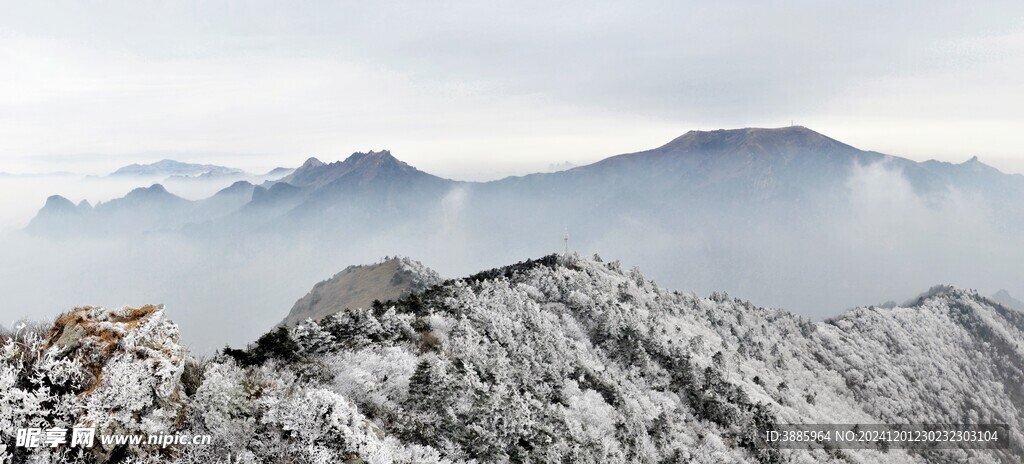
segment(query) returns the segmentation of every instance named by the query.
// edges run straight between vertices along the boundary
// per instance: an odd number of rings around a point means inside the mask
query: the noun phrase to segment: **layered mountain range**
[[[775,129],[691,131],[656,149],[617,156],[589,165],[552,173],[542,173],[481,183],[453,181],[425,173],[395,158],[389,151],[355,153],[343,161],[325,163],[313,157],[285,177],[256,186],[234,185],[213,197],[242,192],[250,200],[210,215],[200,212],[147,225],[150,230],[178,229],[205,222],[230,223],[242,216],[259,216],[260,222],[276,223],[286,229],[298,222],[321,222],[352,212],[354,205],[366,204],[391,207],[371,212],[386,215],[402,210],[433,210],[453,191],[466,192],[474,214],[516,216],[524,207],[544,216],[555,216],[567,223],[586,222],[588,213],[614,218],[638,213],[649,208],[661,213],[676,212],[685,207],[688,215],[724,206],[752,212],[768,207],[787,210],[813,206],[831,207],[828,201],[852,187],[847,182],[857,169],[879,164],[902,174],[916,194],[941,196],[959,193],[979,195],[1001,214],[1019,220],[1024,207],[1017,201],[1024,193],[1024,176],[1004,174],[974,158],[960,165],[936,161],[921,162],[857,149],[800,126]],[[140,212],[176,201],[173,195],[152,195],[149,202],[136,201],[132,209]],[[54,197],[39,213],[39,219],[66,214],[66,202]],[[198,200],[184,209],[204,210],[205,204]],[[34,222],[30,227],[41,234],[47,230]],[[124,198],[139,198],[138,189]],[[165,190],[155,186],[148,189],[155,192]]]
[[[132,301],[139,287],[151,288],[164,303],[196,312],[177,319],[192,334],[223,313],[226,301],[247,301],[247,338],[281,321],[277,308],[293,301],[310,283],[331,276],[342,263],[370,262],[387,255],[417,256],[444,275],[457,275],[562,249],[564,232],[570,233],[569,247],[584,253],[599,250],[641,267],[670,287],[705,292],[723,290],[820,319],[848,308],[879,301],[903,301],[938,283],[1024,295],[1024,187],[1024,176],[1005,174],[973,158],[958,164],[934,161],[920,162],[856,148],[803,127],[690,131],[658,148],[609,158],[589,165],[487,182],[464,182],[442,178],[414,168],[386,151],[359,153],[329,164],[313,157],[279,180],[239,182],[203,200],[189,201],[158,185],[138,189],[117,200],[91,206],[52,196],[26,230],[48,252],[56,247],[92,254],[77,261],[55,258],[36,284],[11,287],[9,295],[30,291],[38,295],[56,267],[86,290],[115,302]],[[72,289],[47,304],[73,304]],[[26,250],[25,262],[40,261]],[[137,285],[124,287],[126,277]]]

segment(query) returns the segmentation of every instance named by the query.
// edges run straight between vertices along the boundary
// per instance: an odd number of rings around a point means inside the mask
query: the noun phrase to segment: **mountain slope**
[[[170,263],[159,272],[108,253],[85,261],[150,276],[161,289],[178,285],[182,274],[209,281],[192,270],[201,268],[215,280],[239,283],[225,299],[252,298],[255,322],[243,337],[253,338],[257,329],[280,322],[279,305],[294,302],[295,292],[337,270],[323,263],[365,262],[378,256],[397,254],[420,256],[448,276],[560,249],[563,232],[569,230],[574,248],[586,252],[598,250],[639,265],[668,286],[706,293],[724,287],[739,295],[820,319],[851,307],[915,293],[939,281],[985,287],[987,282],[1024,282],[1024,241],[1024,176],[1006,175],[975,160],[957,164],[914,161],[858,149],[803,127],[690,132],[661,147],[563,171],[480,183],[445,180],[405,165],[386,152],[360,153],[330,164],[311,159],[284,181],[258,185],[243,206],[207,214],[197,201],[177,213],[154,217],[117,226],[102,214],[85,214],[90,220],[57,214],[28,231],[33,235],[116,236],[120,240],[148,243],[132,248],[152,260]],[[196,315],[220,310],[224,306],[206,302],[201,285],[189,285],[166,303],[195,309]],[[217,257],[232,261],[229,267],[166,258],[163,242],[182,241],[207,263]],[[48,309],[32,295],[46,290],[51,275],[38,270],[31,278],[35,288],[14,287],[18,305]],[[67,273],[84,288],[114,287],[112,301],[131,301],[126,293],[82,266]],[[270,262],[289,263],[280,286],[265,286],[254,276]],[[52,251],[41,241],[39,256]],[[1024,288],[1006,288],[1019,295]]]
[[[592,164],[554,173],[536,174],[492,182],[485,187],[496,190],[539,190],[535,195],[568,190],[604,203],[594,211],[610,208],[620,212],[625,204],[653,209],[713,210],[724,206],[746,212],[758,211],[765,206],[835,208],[833,200],[846,194],[849,179],[864,167],[878,165],[899,173],[920,195],[947,195],[953,191],[978,192],[992,200],[999,200],[1003,195],[1024,196],[1024,177],[1007,175],[976,160],[958,165],[931,161],[920,163],[908,159],[858,149],[806,128],[796,126],[772,129],[756,128],[689,132],[656,149],[610,157]],[[1017,216],[1021,208],[1012,208]]]
[[[910,306],[891,309],[861,308],[819,324],[780,310],[766,309],[717,293],[706,299],[661,289],[635,270],[623,272],[616,263],[550,256],[452,281],[377,308],[341,312],[316,323],[302,323],[290,333],[298,351],[330,365],[333,389],[353,401],[385,434],[437,450],[452,460],[575,462],[953,462],[971,460],[1012,462],[1024,456],[1024,396],[1018,386],[1024,381],[1024,315],[1008,311],[971,291],[940,287]],[[867,451],[863,450],[804,451],[780,449],[763,441],[763,431],[783,423],[1006,423],[1012,433],[1008,450]]]
[[[390,220],[402,220],[412,212],[437,211],[448,194],[467,191],[462,212],[471,215],[469,225],[488,226],[496,221],[532,226],[537,220],[579,223],[585,228],[598,227],[612,219],[628,215],[648,222],[656,214],[664,228],[680,227],[671,218],[682,213],[722,216],[723,210],[734,215],[826,215],[846,206],[839,202],[862,187],[849,182],[867,166],[879,165],[906,179],[929,206],[958,200],[963,194],[989,203],[1000,221],[1014,224],[1024,222],[1024,207],[1018,199],[1024,196],[1024,176],[1008,176],[974,159],[958,165],[933,161],[918,163],[906,159],[858,149],[801,126],[772,129],[753,128],[689,132],[656,149],[610,157],[599,162],[558,172],[528,175],[484,183],[456,182],[430,175],[396,159],[389,151],[355,153],[344,160],[328,163],[312,158],[280,180],[264,182],[243,215],[225,214],[217,219],[222,223],[277,224],[284,233],[342,223],[347,219],[375,219],[382,210]],[[536,221],[513,221],[526,213],[533,215]],[[294,187],[273,189],[280,184]],[[526,231],[509,229],[519,235]]]
[[[229,350],[204,362],[186,359],[175,329],[158,306],[112,311],[84,307],[60,318],[45,338],[24,332],[0,339],[0,419],[12,424],[28,418],[34,426],[49,427],[91,421],[99,432],[211,434],[212,444],[166,447],[94,448],[83,462],[143,457],[156,462],[202,463],[243,456],[249,461],[381,463],[491,462],[780,463],[784,462],[887,463],[1019,462],[1023,455],[1024,314],[1008,310],[973,292],[938,286],[908,306],[891,309],[859,308],[827,322],[814,322],[777,309],[766,309],[717,293],[705,298],[661,289],[635,269],[625,272],[617,262],[550,256],[445,282],[372,308],[355,309],[268,333],[246,350]],[[786,423],[1003,423],[1009,426],[1007,449],[930,449],[784,449],[765,440],[765,432]],[[17,461],[56,462],[70,459],[67,448],[13,448]],[[0,429],[0,441],[9,446],[15,436]]]
[[[385,301],[398,299],[411,293],[421,291],[442,281],[437,273],[427,268],[420,263],[404,257],[394,257],[372,265],[350,266],[329,279],[317,283],[309,293],[297,301],[281,324],[287,326],[294,325],[307,319],[319,320],[332,314],[349,309],[370,308],[374,301]]]

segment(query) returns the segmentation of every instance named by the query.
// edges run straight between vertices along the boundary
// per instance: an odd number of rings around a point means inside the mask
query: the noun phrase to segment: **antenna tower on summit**
[[[568,258],[569,252],[569,248],[568,244],[569,240],[569,234],[567,229],[566,227],[564,234],[563,241],[564,239],[564,256]]]

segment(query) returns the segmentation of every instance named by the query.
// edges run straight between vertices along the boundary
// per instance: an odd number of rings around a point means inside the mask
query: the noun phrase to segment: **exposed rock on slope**
[[[310,318],[317,320],[346,309],[370,308],[374,300],[383,301],[400,299],[410,293],[424,290],[430,286],[440,283],[442,279],[437,273],[418,262],[405,257],[394,257],[376,264],[351,266],[336,274],[329,279],[317,283],[309,293],[296,302],[281,325],[292,325]]]
[[[94,427],[97,435],[111,433],[134,434],[164,434],[175,429],[178,416],[185,412],[187,398],[181,380],[188,353],[179,343],[177,327],[165,318],[162,305],[112,310],[89,307],[78,308],[59,317],[44,338],[32,333],[2,342],[3,359],[0,364],[0,437],[5,444],[15,430],[22,427],[69,428],[82,425]],[[114,445],[99,443],[98,438],[93,447],[84,449],[87,454],[84,462],[118,461],[124,455],[170,457],[160,447],[146,444]],[[80,450],[63,446],[41,450],[8,447],[14,462],[28,460],[25,453],[33,452],[37,462],[79,462],[71,458]]]
[[[1024,315],[1003,308],[974,292],[940,287],[904,308],[859,308],[831,321],[816,323],[780,310],[760,308],[719,293],[705,298],[660,289],[635,270],[623,272],[616,263],[550,257],[455,280],[378,308],[341,312],[318,323],[303,323],[289,334],[303,356],[320,360],[331,372],[333,388],[356,404],[386,435],[440,450],[442,456],[458,461],[474,459],[485,462],[905,462],[1018,461],[1023,455],[1024,396],[1019,387],[1024,381]],[[778,423],[1006,423],[1012,432],[1009,450],[868,451],[860,450],[802,451],[779,449],[761,440],[761,431]]]
[[[15,462],[98,462],[127,458],[159,462],[342,462],[359,463],[514,462],[761,463],[804,462],[869,463],[1019,462],[1024,456],[1024,316],[970,291],[938,286],[907,305],[890,309],[859,308],[826,322],[814,322],[777,309],[766,309],[717,293],[705,298],[661,289],[635,269],[624,272],[617,262],[550,256],[443,282],[374,307],[337,312],[320,320],[275,329],[246,350],[229,350],[201,364],[186,360],[174,327],[157,307],[111,311],[84,307],[60,318],[47,336],[0,339],[0,442],[13,450],[11,431],[26,424],[45,427],[89,423],[107,431],[148,434],[212,435],[214,444],[153,449],[142,446],[98,448],[82,459],[70,459],[65,448],[16,449]],[[786,450],[764,441],[764,431],[780,423],[1003,423],[1010,427],[1008,450]]]
[[[176,326],[164,317],[162,306],[147,306],[137,309],[80,308],[59,317],[46,336],[29,330],[0,338],[0,462],[65,463],[158,462],[193,463],[228,462],[251,463],[289,462],[330,463],[405,463],[444,462],[435,451],[423,446],[401,444],[394,437],[386,437],[348,400],[319,382],[301,381],[296,369],[264,367],[246,370],[223,358],[204,363],[189,358],[178,341]],[[18,428],[65,429],[83,426],[96,428],[93,446],[15,447],[15,433]],[[209,444],[147,444],[150,437],[211,437]],[[103,437],[126,437],[121,444],[105,443]],[[139,438],[139,443],[130,443],[131,437]]]

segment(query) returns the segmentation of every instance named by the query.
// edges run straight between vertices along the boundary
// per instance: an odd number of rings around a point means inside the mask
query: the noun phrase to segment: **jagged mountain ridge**
[[[376,152],[354,153],[343,161],[324,163],[312,158],[290,175],[278,182],[270,183],[267,192],[259,192],[261,203],[273,205],[269,208],[259,208],[263,204],[255,202],[243,212],[248,219],[253,218],[258,222],[269,225],[266,229],[286,232],[313,223],[322,225],[344,223],[380,226],[398,221],[415,222],[418,217],[428,216],[435,211],[430,205],[437,202],[449,191],[462,183],[438,177],[419,170],[397,159],[387,150]],[[283,190],[282,185],[292,186]],[[320,229],[331,230],[330,226]]]
[[[1024,195],[1024,177],[1006,175],[973,159],[960,165],[931,161],[917,163],[906,159],[858,149],[800,126],[775,129],[745,129],[689,132],[656,149],[611,157],[593,164],[552,173],[543,173],[482,183],[452,181],[427,174],[395,158],[389,151],[356,153],[343,160],[327,164],[313,157],[279,180],[264,182],[248,209],[249,214],[264,215],[260,220],[286,222],[319,220],[332,217],[332,211],[352,212],[346,205],[361,202],[387,203],[391,195],[391,204],[414,203],[410,209],[422,209],[441,200],[452,189],[463,187],[473,192],[480,203],[501,203],[512,197],[522,197],[535,204],[535,199],[568,189],[592,199],[592,211],[619,210],[627,202],[650,209],[686,207],[700,209],[699,203],[714,198],[739,204],[729,198],[756,198],[778,201],[792,201],[835,195],[847,187],[842,184],[854,166],[885,162],[897,168],[922,192],[943,192],[952,189],[998,187],[999,197]],[[273,203],[284,206],[255,213],[261,203]],[[562,211],[558,198],[552,198],[550,208],[541,209]],[[272,189],[278,184],[288,184],[299,189]],[[228,222],[239,218],[236,214],[219,218]],[[503,210],[481,206],[482,210]],[[45,206],[40,214],[50,213]]]
[[[56,231],[58,235],[109,238],[132,243],[135,255],[170,264],[156,272],[109,254],[87,261],[149,277],[152,288],[184,288],[181,292],[162,296],[162,302],[195,309],[195,316],[179,321],[187,328],[201,330],[209,315],[223,310],[202,293],[211,277],[228,283],[223,299],[251,298],[253,322],[235,344],[282,320],[277,309],[308,289],[308,284],[336,271],[339,263],[364,262],[389,254],[419,256],[447,276],[560,249],[567,228],[573,249],[605,252],[641,266],[671,287],[706,292],[725,287],[740,295],[817,318],[829,317],[846,308],[913,294],[937,281],[1022,294],[1024,249],[1019,232],[1024,226],[1024,178],[977,166],[977,160],[959,164],[922,163],[859,150],[804,128],[693,132],[661,147],[563,171],[480,183],[451,181],[401,167],[390,153],[375,152],[336,163],[309,162],[299,173],[323,172],[304,188],[284,181],[256,186],[249,200],[242,198],[208,214],[198,214],[198,203],[176,216],[144,216],[121,227],[94,211],[87,222],[61,216],[30,232]],[[68,279],[110,294],[110,302],[133,300],[114,280],[68,266]],[[272,286],[255,276],[268,268],[284,269]],[[166,259],[167,242],[181,245],[188,252]],[[74,303],[74,292],[66,291],[47,306]],[[36,288],[45,288],[50,275],[38,273]],[[226,264],[214,267],[203,264],[215,260]],[[199,268],[212,276],[192,273]],[[94,246],[84,242],[75,250]]]
[[[177,361],[163,391],[187,393],[177,432],[215,435],[216,446],[171,447],[179,462],[206,462],[240,454],[257,460],[286,455],[293,459],[384,463],[465,462],[760,462],[1015,462],[1024,456],[1020,383],[1024,380],[1024,317],[970,291],[939,286],[909,306],[891,309],[859,308],[825,322],[814,322],[777,309],[765,309],[720,293],[703,298],[660,288],[637,271],[595,259],[549,256],[448,281],[381,306],[337,313],[322,320],[274,330],[247,350],[232,350],[201,365],[192,375]],[[1012,433],[1008,450],[871,451],[867,450],[798,451],[778,449],[759,440],[763,429],[776,423],[1008,423]],[[153,390],[125,388],[126,383],[101,400],[72,388],[62,401],[117,401],[124,404],[153,404]],[[138,430],[141,419],[109,408],[96,412],[112,429]],[[145,355],[109,369],[133,376],[150,375]],[[175,340],[165,328],[132,339],[136,345],[165,344]],[[0,368],[0,384],[29,367]],[[22,411],[24,395],[14,395],[8,412]],[[54,460],[60,450],[40,449],[36,458]],[[237,424],[259,424],[248,433],[237,433]],[[52,419],[45,410],[32,413],[43,423]],[[42,362],[35,371],[45,373],[56,367]],[[145,456],[146,449],[130,448],[129,456]],[[168,327],[161,317],[145,327]],[[84,316],[112,319],[94,310]],[[4,363],[31,358],[3,357]],[[0,430],[4,442],[14,438]]]
[[[149,187],[135,188],[123,197],[92,206],[85,199],[75,208],[68,208],[69,200],[58,195],[49,197],[45,206],[25,229],[36,235],[55,237],[98,236],[119,236],[158,231],[174,231],[188,224],[203,222],[218,218],[237,210],[251,201],[255,187],[247,181],[237,181],[208,198],[195,201],[185,199],[171,193],[161,184],[153,184]]]
[[[321,188],[348,176],[354,176],[359,183],[365,183],[377,180],[385,180],[404,179],[408,176],[413,177],[420,177],[429,175],[397,159],[387,149],[379,152],[370,151],[365,153],[358,152],[353,154],[344,160],[330,163],[325,163],[314,157],[309,159],[293,172],[277,181],[291,184],[298,187],[306,187]]]
[[[80,214],[70,215],[63,203],[71,201],[58,195],[51,197],[26,229],[35,234],[46,236],[128,234],[156,231],[173,231],[193,226],[207,227],[209,221],[238,222],[244,225],[274,221],[287,222],[277,216],[302,217],[302,211],[315,211],[321,213],[335,209],[341,204],[360,206],[374,203],[398,205],[409,202],[409,208],[416,208],[415,200],[424,196],[435,197],[451,186],[459,183],[424,173],[397,159],[386,150],[378,152],[356,153],[345,160],[327,164],[312,157],[295,170],[277,168],[266,175],[285,174],[281,179],[264,181],[261,185],[253,185],[245,180],[240,180],[204,200],[189,201],[172,194],[160,183],[144,188],[136,188],[123,197],[98,205],[95,212],[78,211],[91,216],[85,221]],[[121,218],[109,213],[115,210],[138,214],[139,218]]]

